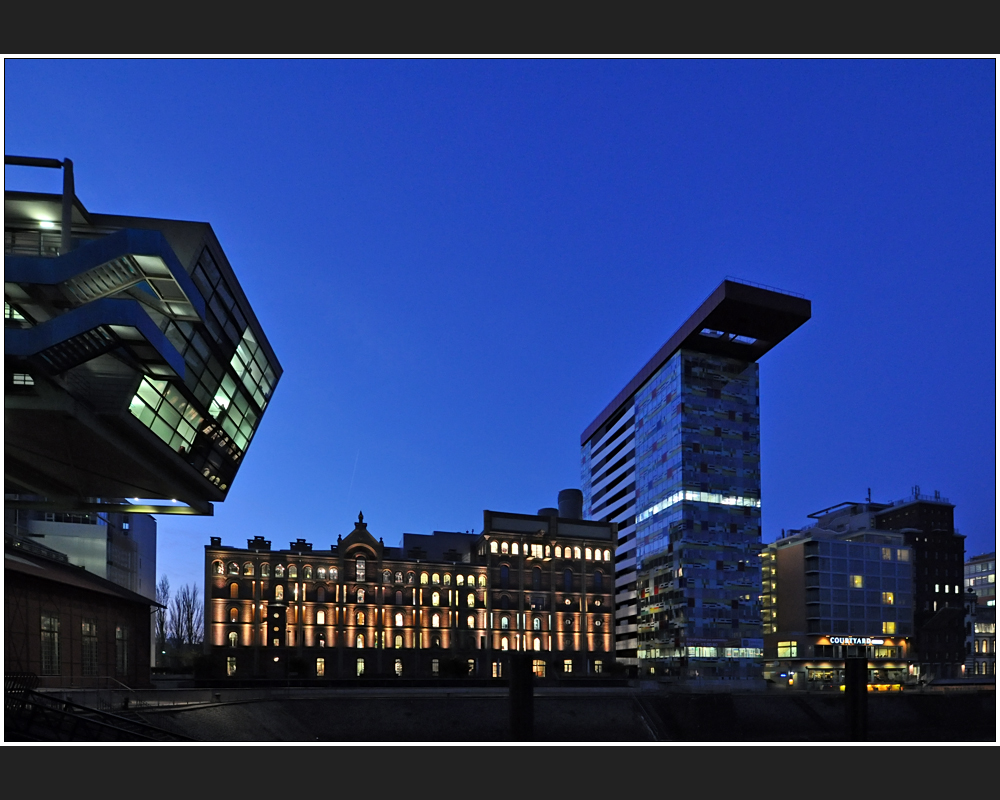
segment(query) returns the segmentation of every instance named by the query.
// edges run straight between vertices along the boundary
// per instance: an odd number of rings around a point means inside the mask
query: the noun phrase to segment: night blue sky
[[[867,61],[5,61],[5,153],[74,159],[77,194],[91,211],[211,222],[286,372],[233,487],[214,518],[159,518],[159,568],[175,584],[202,580],[203,546],[213,534],[234,545],[260,533],[280,547],[301,536],[324,549],[351,529],[360,508],[373,533],[396,545],[403,532],[481,529],[483,508],[531,513],[554,503],[559,489],[580,486],[579,434],[727,274],[801,293],[813,302],[813,319],[760,361],[764,539],[804,523],[809,512],[849,499],[902,499],[914,484],[951,498],[970,555],[996,547],[996,182],[995,67],[993,60]],[[6,188],[59,190],[58,173],[6,167]]]

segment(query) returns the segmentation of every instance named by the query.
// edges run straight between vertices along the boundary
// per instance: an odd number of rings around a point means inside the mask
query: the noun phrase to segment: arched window
[[[230,647],[237,647],[238,643],[238,633],[234,631],[229,633],[228,638]]]
[[[270,565],[267,563],[263,563],[260,568],[260,573],[261,577],[270,577]]]
[[[502,589],[507,589],[509,581],[509,567],[506,565],[501,565],[500,570],[500,583]]]
[[[539,567],[534,567],[532,570],[532,586],[533,590],[538,591],[542,590],[541,589],[542,570]]]
[[[469,615],[467,618],[467,626],[470,628],[475,628],[475,619],[474,615]]]
[[[356,624],[359,626],[363,626],[365,623],[365,613],[359,610],[356,614]]]
[[[236,562],[230,562],[228,569],[229,574],[234,575],[239,575],[239,568]]]
[[[395,591],[395,605],[403,605],[403,595],[402,591]]]
[[[538,616],[533,619],[533,630],[537,631],[541,630],[541,620]]]
[[[280,564],[275,567],[275,578],[284,578],[284,566]]]
[[[571,592],[573,587],[573,577],[571,569],[565,569],[563,577],[564,587],[564,591]]]
[[[585,548],[585,556],[586,560],[593,560],[593,553],[592,549],[588,547],[589,548]]]
[[[403,620],[403,613],[396,613],[394,617],[394,623],[396,627],[402,627],[404,623]]]
[[[298,570],[296,565],[289,565],[287,570],[288,578],[294,580],[298,578]]]
[[[358,634],[355,640],[355,644],[356,648],[361,649],[365,647],[365,642],[363,634]]]
[[[432,615],[431,626],[434,628],[440,628],[440,616],[437,614]]]
[[[432,592],[431,602],[432,606],[440,606],[440,596],[439,592]]]
[[[394,576],[394,582],[400,585],[403,581],[403,577],[402,572],[398,571],[397,571]]]
[[[427,585],[429,581],[428,573],[424,572],[420,574],[420,585]]]
[[[358,556],[355,563],[356,571],[356,581],[366,581],[366,559],[362,556]]]
[[[235,582],[230,585],[230,596],[233,600],[239,597],[239,585]]]
[[[326,625],[326,617],[325,610],[317,610],[316,619],[316,625]]]
[[[415,572],[408,572],[406,576],[406,585],[413,585],[415,581]]]
[[[610,561],[611,559],[610,551],[606,549],[603,552],[603,560],[606,561]]]
[[[467,605],[470,607],[474,607],[476,602],[475,594],[470,592],[467,596]]]
[[[535,637],[533,643],[533,651],[541,651],[541,640],[539,637]]]
[[[464,576],[460,574],[459,573],[456,577],[455,582],[456,582],[456,586],[463,586],[464,584]]]
[[[601,571],[596,571],[594,574],[594,590],[598,592],[603,591],[603,575]]]
[[[494,554],[498,553],[498,543],[495,541],[491,541],[490,544],[490,552]]]
[[[317,677],[323,677],[325,674],[325,658],[316,658],[316,673]]]
[[[218,575],[224,575],[224,567],[223,562],[219,561],[214,561],[212,567],[213,565],[213,574]]]
[[[325,587],[319,586],[317,589],[317,602],[324,602],[326,598],[325,597]]]
[[[545,545],[544,552],[544,557],[546,558],[550,558],[552,554],[550,545]]]
[[[561,546],[557,545],[555,547],[555,557],[560,558],[562,557],[562,550]]]
[[[385,584],[390,584],[392,581],[392,575],[391,571],[386,569],[387,570],[383,570],[382,577],[382,582]]]
[[[306,565],[303,569],[303,579],[308,580],[312,579],[313,575],[313,571],[311,565]]]
[[[238,622],[238,608],[234,607],[230,609],[230,623],[234,623]]]
[[[339,571],[337,567],[331,567],[329,571],[329,577],[331,581],[338,581]]]
[[[505,630],[509,629],[510,621],[508,616],[502,616],[501,619],[501,629]]]
[[[452,581],[451,580],[451,575],[449,574],[445,574],[443,578],[443,585],[446,586],[450,586]]]
[[[511,554],[516,555],[520,554],[519,553],[519,546],[517,542],[513,542],[511,546]]]
[[[283,600],[283,585],[276,585],[274,591],[274,598],[277,602]]]
[[[401,649],[403,645],[403,639],[401,635],[396,635],[394,638],[394,645],[395,649]]]
[[[440,585],[441,580],[439,573],[433,573],[431,577],[431,583],[434,585]]]
[[[358,588],[356,592],[356,602],[361,603],[365,602],[365,590],[362,588]]]
[[[478,578],[478,585],[481,589],[486,587],[486,578],[485,574],[480,574]]]
[[[580,559],[582,557],[581,554],[581,549],[578,547],[574,547],[573,550],[574,556],[572,556],[576,559]]]
[[[509,547],[508,543],[505,541],[501,543],[501,554],[509,554]]]
[[[509,647],[509,645],[507,637],[502,637],[501,640],[501,650],[503,651],[507,651]]]
[[[509,609],[510,601],[508,595],[502,595],[501,598],[501,609],[505,610]]]
[[[327,570],[323,567],[319,567],[317,570],[317,578],[320,580],[326,580],[327,574]]]

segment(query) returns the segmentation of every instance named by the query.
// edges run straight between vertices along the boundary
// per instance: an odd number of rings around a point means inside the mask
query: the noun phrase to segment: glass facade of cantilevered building
[[[763,644],[759,608],[760,493],[758,383],[757,363],[683,350],[675,354],[636,394],[636,540],[638,657],[649,671],[679,676],[683,661],[700,677],[753,677]]]
[[[763,644],[760,616],[761,487],[758,358],[810,318],[810,301],[792,295],[728,280],[719,287],[581,435],[581,475],[586,517],[619,524],[616,560],[616,654],[619,661],[647,676],[699,681],[759,678]]]
[[[6,164],[63,169],[63,195],[5,191],[5,507],[32,510],[102,511],[110,503],[116,512],[212,514],[212,503],[224,501],[280,379],[282,369],[219,242],[209,223],[92,213],[74,195],[71,161],[5,156]],[[132,508],[122,504],[123,498],[144,498]]]

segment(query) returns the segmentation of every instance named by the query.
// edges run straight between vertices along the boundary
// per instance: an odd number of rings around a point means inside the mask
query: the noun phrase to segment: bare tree
[[[156,602],[160,604],[165,608],[157,608],[155,615],[155,635],[158,660],[165,649],[168,636],[168,609],[170,597],[170,587],[168,578],[164,573],[156,587]]]
[[[197,587],[193,584],[185,584],[177,591],[170,605],[170,612],[168,624],[170,638],[176,641],[180,645],[196,645],[202,643],[204,636],[204,610]]]

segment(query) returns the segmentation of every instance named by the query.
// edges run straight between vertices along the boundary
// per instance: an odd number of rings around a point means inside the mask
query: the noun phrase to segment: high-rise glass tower
[[[584,505],[587,518],[619,523],[616,571],[616,648],[619,659],[647,674],[690,680],[725,680],[759,677],[763,642],[760,611],[761,575],[759,394],[757,360],[811,316],[811,303],[803,297],[726,279],[585,431],[581,438]]]

